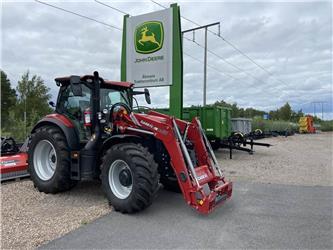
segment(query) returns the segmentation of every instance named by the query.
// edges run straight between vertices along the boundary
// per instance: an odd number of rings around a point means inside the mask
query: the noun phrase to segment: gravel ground
[[[16,182],[8,182],[1,185],[1,249],[15,248],[20,249],[29,249],[37,247],[46,242],[61,236],[111,211],[98,183],[82,183],[69,192],[53,195],[40,193],[34,188],[30,179]],[[218,150],[217,156],[227,177],[234,181],[245,180],[254,182],[318,186],[333,186],[332,173],[333,169],[332,162],[332,151],[333,133],[321,133],[312,135],[297,135],[286,138],[280,137],[264,139],[259,141],[274,144],[272,148],[255,147],[256,152],[252,155],[242,152],[234,151],[233,159],[229,160],[228,150]]]
[[[54,195],[41,193],[34,188],[31,181],[28,179],[22,181],[12,182],[1,185],[1,218],[1,225],[2,229],[1,242],[1,249],[32,249],[46,242],[61,236],[111,211],[111,209],[103,195],[99,183],[83,183],[68,192]]]
[[[311,186],[333,186],[333,133],[325,132],[320,133],[296,135],[288,137],[282,137],[282,136],[258,140],[258,142],[265,142],[274,145],[270,148],[254,146],[255,153],[252,156],[247,153],[235,150],[231,161],[229,158],[229,151],[223,149],[216,152],[216,156],[220,161],[220,165],[225,172],[226,177],[234,181],[239,181],[243,180],[264,183],[289,184]]]

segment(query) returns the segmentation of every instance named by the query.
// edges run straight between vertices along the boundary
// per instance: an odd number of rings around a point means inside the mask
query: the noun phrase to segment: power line
[[[87,16],[71,11],[54,5],[52,5],[48,3],[37,0],[35,0],[35,2],[46,5],[53,8],[69,13],[80,17],[83,18],[90,20],[108,27],[111,28],[121,31],[122,31],[122,29],[116,26],[103,22]]]
[[[245,57],[254,64],[261,69],[271,76],[275,78],[274,79],[284,84],[285,85],[289,85],[279,79],[276,78],[273,73],[272,73],[266,69],[261,65],[256,62],[250,57],[238,48],[232,43],[223,37],[219,34],[208,29],[207,31],[216,36],[222,40],[226,43],[243,56]],[[200,26],[200,24],[186,17],[182,16],[180,17],[190,22],[195,25]],[[155,1],[151,0],[150,1],[161,7],[166,9],[167,7]]]
[[[183,16],[180,17],[187,21],[192,23],[193,24],[198,25],[196,26],[201,26],[200,24],[195,22],[195,21],[190,20],[190,19]],[[168,7],[161,4],[153,0],[150,0],[150,1],[159,6],[165,9],[169,8]]]
[[[251,77],[257,81],[261,82],[265,84],[265,83],[251,74],[247,72],[241,68],[234,64],[228,61],[216,53],[208,49],[206,50],[211,54],[212,54],[222,60],[226,63],[230,65],[239,71],[246,74]],[[192,42],[198,46],[204,49],[204,46],[200,44],[195,41],[185,37],[182,37],[185,39]]]
[[[219,36],[214,32],[210,32],[217,36],[230,46],[239,53],[245,57],[254,64],[276,80],[285,85],[289,85],[288,84],[279,79],[275,77],[275,75],[256,62],[250,57],[247,55],[233,44],[229,41],[224,38],[225,37]]]
[[[222,74],[234,80],[240,81],[239,80],[241,79],[238,79],[227,73],[223,72],[217,68],[208,64],[207,63],[207,67],[208,67],[216,71],[217,73]],[[183,54],[198,62],[203,64],[204,62],[197,58],[185,52],[183,52]]]
[[[219,73],[224,75],[232,79],[236,80],[240,80],[227,73],[223,72],[222,72],[218,69],[212,66],[207,64],[208,67],[214,70]],[[96,2],[100,4],[110,8],[119,12],[119,13],[126,14],[130,15],[129,14],[119,9],[104,3],[97,0],[93,0]],[[201,63],[205,63],[200,60],[192,56],[191,55],[184,52],[182,52],[186,55],[194,60],[195,60]],[[152,0],[150,0],[154,3],[164,8],[168,8],[164,6]],[[182,16],[182,18],[191,22],[195,24],[196,25],[200,25],[196,23]],[[186,39],[188,38],[184,37],[182,37]]]
[[[101,2],[97,0],[94,0],[95,2],[105,6],[121,13],[125,15],[129,15],[129,14],[115,7],[109,5],[105,3]]]

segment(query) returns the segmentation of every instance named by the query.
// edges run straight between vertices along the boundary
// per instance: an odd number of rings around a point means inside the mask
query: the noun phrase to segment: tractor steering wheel
[[[121,102],[117,102],[119,103],[115,103],[114,106],[113,104],[110,110],[110,114],[113,114],[115,108],[119,106],[120,106],[124,107],[127,112],[130,113],[132,112],[130,107],[125,103]]]
[[[109,118],[109,122],[113,123],[114,117],[113,118],[114,109],[118,107],[123,107],[127,112],[129,114],[132,112],[131,109],[126,103],[118,102],[119,103],[115,103],[114,106],[113,104],[110,110]]]

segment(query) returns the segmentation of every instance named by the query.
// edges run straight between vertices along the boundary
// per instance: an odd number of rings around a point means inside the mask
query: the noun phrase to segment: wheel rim
[[[51,142],[47,140],[43,140],[39,142],[38,143],[35,148],[33,158],[34,167],[35,171],[39,178],[45,181],[50,180],[53,176],[54,175],[57,163],[57,155],[54,147]]]
[[[131,194],[133,182],[132,173],[128,165],[125,161],[121,160],[116,160],[111,164],[108,175],[109,185],[113,193],[117,198],[121,199],[125,199]]]

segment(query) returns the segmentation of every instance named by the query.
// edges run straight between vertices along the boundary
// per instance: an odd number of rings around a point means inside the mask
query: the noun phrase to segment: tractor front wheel
[[[150,205],[158,188],[158,182],[159,178],[157,169],[157,165],[152,156],[147,149],[140,144],[130,143],[121,143],[113,146],[105,153],[101,167],[102,179],[102,185],[105,193],[110,203],[115,209],[117,211],[124,213],[132,213],[140,211],[144,209]]]
[[[181,190],[179,186],[178,181],[176,177],[176,176],[171,177],[161,176],[160,181],[161,184],[163,185],[164,189],[169,191],[177,193],[181,193]]]

